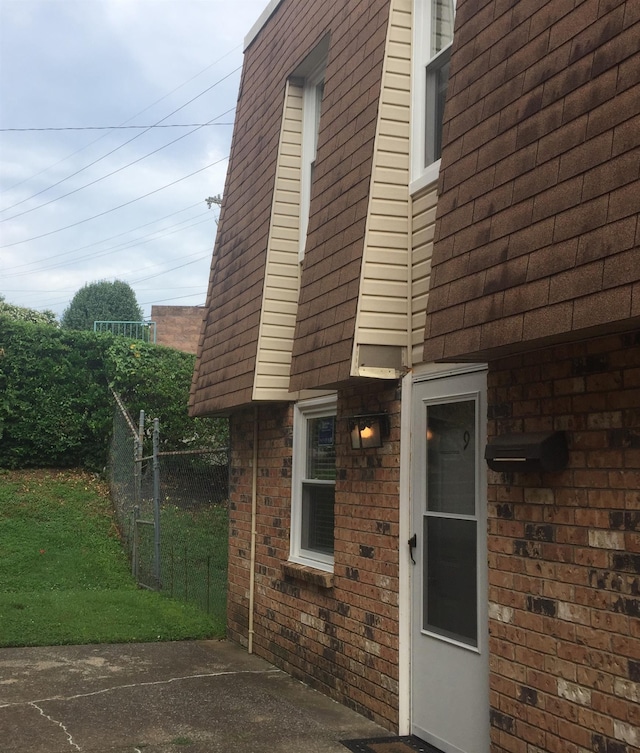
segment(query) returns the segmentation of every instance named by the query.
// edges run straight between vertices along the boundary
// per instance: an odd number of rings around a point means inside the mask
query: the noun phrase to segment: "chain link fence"
[[[223,630],[226,622],[226,597],[228,530],[228,450],[224,448],[206,448],[161,452],[161,422],[157,419],[149,422],[142,411],[136,425],[118,395],[114,393],[115,403],[112,439],[107,470],[111,494],[125,547],[130,557],[133,574],[139,586],[162,591],[175,598],[194,603],[207,612]]]

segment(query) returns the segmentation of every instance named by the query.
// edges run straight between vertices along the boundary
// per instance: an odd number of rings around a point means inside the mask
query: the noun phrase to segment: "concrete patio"
[[[339,741],[343,739],[385,736],[391,733],[311,689],[238,646],[225,641],[196,641],[192,642],[0,649],[0,750],[4,753],[281,753],[347,753]]]

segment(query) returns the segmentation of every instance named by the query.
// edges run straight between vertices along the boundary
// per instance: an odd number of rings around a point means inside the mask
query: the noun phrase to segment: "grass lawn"
[[[228,540],[228,512],[225,507],[217,506],[202,507],[191,511],[185,511],[170,505],[165,505],[161,510],[161,560],[163,591],[179,599],[192,602],[224,623],[226,619],[226,591]]]
[[[226,591],[228,540],[228,512],[225,506],[213,505],[184,509],[168,503],[161,506],[160,587],[164,594],[196,605],[209,614],[223,633],[226,621]],[[157,582],[154,576],[154,530],[152,526],[140,526],[138,530],[138,543],[139,577],[142,583],[151,585]]]
[[[194,639],[222,636],[224,631],[221,621],[194,606],[157,593],[138,589],[130,574],[129,564],[121,546],[106,485],[92,475],[76,471],[0,471],[0,646],[17,646]]]

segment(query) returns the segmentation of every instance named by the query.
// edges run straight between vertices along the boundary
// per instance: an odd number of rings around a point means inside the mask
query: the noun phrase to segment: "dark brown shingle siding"
[[[349,378],[369,193],[377,115],[389,10],[389,2],[378,0],[368,4],[364,14],[361,4],[346,4],[342,23],[333,36],[331,54],[340,55],[344,62],[334,67],[330,88],[328,81],[323,108],[317,170],[312,200],[308,242],[302,269],[300,300],[294,345],[290,390],[310,389],[336,384]]]
[[[640,199],[640,20],[636,3],[557,0],[542,5],[536,0],[478,2],[459,0],[448,101],[446,106],[436,237],[425,341],[425,360],[479,360],[554,340],[637,325],[638,305],[632,291],[640,279],[637,231]]]
[[[390,0],[375,0],[366,4],[337,0],[314,4],[301,0],[284,0],[246,51],[232,147],[207,302],[207,312],[192,389],[191,412],[195,415],[228,410],[251,402],[257,351],[259,322],[278,145],[286,81],[328,31],[331,36],[309,228],[310,240],[304,267],[298,330],[304,333],[296,350],[298,382],[308,382],[307,372],[319,373],[316,363],[327,368],[323,380],[342,375],[350,360],[342,343],[353,339],[357,286],[352,284],[359,276],[377,104]]]

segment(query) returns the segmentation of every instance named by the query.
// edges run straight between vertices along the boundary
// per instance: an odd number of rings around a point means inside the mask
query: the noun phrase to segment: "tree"
[[[0,316],[6,317],[12,320],[29,322],[39,324],[44,324],[57,325],[55,313],[49,310],[39,311],[32,309],[11,304],[6,301],[4,296],[0,293]]]
[[[93,330],[94,321],[141,321],[144,313],[138,304],[133,289],[125,282],[117,280],[113,282],[105,281],[99,281],[87,284],[75,294],[69,306],[64,312],[61,319],[61,326],[68,329],[83,330]]]

